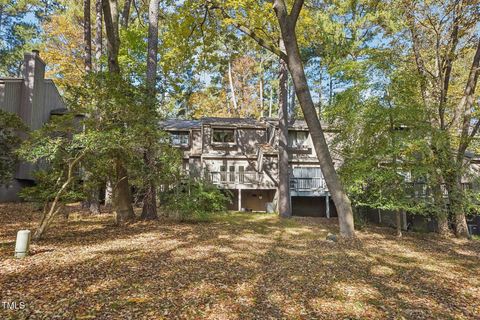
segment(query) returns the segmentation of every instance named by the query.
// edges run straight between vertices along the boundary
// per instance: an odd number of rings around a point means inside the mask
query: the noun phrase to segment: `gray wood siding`
[[[204,126],[203,133],[203,141],[204,145],[203,152],[212,155],[223,155],[227,154],[232,155],[257,155],[257,148],[258,144],[262,144],[267,142],[267,138],[266,129],[258,128],[235,128],[235,143],[228,145],[212,144],[212,133],[215,127]]]
[[[19,110],[20,99],[23,82],[20,80],[8,80],[4,82],[0,82],[0,108],[1,110],[17,114]]]
[[[237,143],[239,147],[239,151],[245,154],[257,154],[257,148],[258,144],[262,144],[267,143],[267,136],[266,129],[250,129],[239,128],[237,131]]]
[[[201,130],[192,130],[191,139],[192,139],[191,144],[191,154],[201,154],[202,152],[202,139]]]
[[[58,109],[65,108],[65,104],[57,88],[52,80],[45,80],[45,106],[48,111],[48,115],[50,112],[52,110]]]

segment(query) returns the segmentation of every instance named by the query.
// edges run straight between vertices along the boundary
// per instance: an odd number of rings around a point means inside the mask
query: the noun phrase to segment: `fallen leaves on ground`
[[[480,314],[480,241],[442,239],[434,236],[410,233],[398,240],[391,229],[371,227],[357,233],[360,240],[352,243],[334,243],[324,239],[329,232],[338,232],[336,221],[320,218],[296,218],[283,220],[274,215],[245,213],[220,216],[208,223],[188,224],[161,219],[155,222],[138,222],[126,227],[115,227],[111,213],[92,217],[76,207],[68,207],[71,212],[68,221],[60,216],[42,241],[31,245],[32,255],[24,259],[13,259],[15,235],[18,229],[34,229],[41,214],[30,204],[0,204],[0,302],[25,302],[26,309],[10,310],[0,307],[0,318],[25,319],[310,319],[478,319]]]

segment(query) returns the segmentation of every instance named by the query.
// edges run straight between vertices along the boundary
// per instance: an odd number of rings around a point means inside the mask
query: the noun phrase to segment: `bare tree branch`
[[[278,47],[269,41],[264,38],[260,36],[253,30],[249,28],[244,25],[237,22],[225,11],[225,9],[217,5],[214,5],[209,8],[211,9],[215,9],[219,10],[222,14],[224,18],[231,20],[231,24],[240,31],[250,37],[259,44],[259,45],[275,54],[286,61],[287,57],[285,53],[281,51]]]

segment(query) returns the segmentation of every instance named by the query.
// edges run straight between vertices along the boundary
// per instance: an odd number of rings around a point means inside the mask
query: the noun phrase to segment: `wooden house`
[[[9,112],[16,114],[20,117],[30,130],[35,130],[40,128],[49,120],[52,115],[65,113],[66,109],[64,102],[54,82],[50,79],[45,79],[45,62],[41,59],[38,51],[35,50],[24,54],[23,78],[0,78],[0,109]],[[27,186],[33,184],[33,176],[34,166],[26,163],[20,163],[16,169],[13,180],[6,185],[0,187],[0,202],[13,201],[19,201],[18,192],[23,186]]]
[[[278,120],[270,118],[263,118],[259,120],[243,118],[225,118],[208,117],[198,120],[168,120],[162,123],[162,128],[169,133],[171,143],[182,150],[184,170],[192,176],[200,176],[221,188],[229,191],[233,196],[229,209],[241,211],[266,211],[275,210],[278,194]],[[290,183],[292,211],[294,215],[311,216],[336,216],[336,211],[323,177],[307,126],[304,121],[298,120],[289,124],[289,136],[288,147],[290,170]],[[332,138],[334,131],[325,126],[328,141]],[[341,162],[335,161],[337,165]]]

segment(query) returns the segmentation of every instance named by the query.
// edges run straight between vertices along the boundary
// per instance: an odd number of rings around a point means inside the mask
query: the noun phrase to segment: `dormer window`
[[[235,130],[233,129],[217,128],[213,128],[212,141],[214,143],[228,144],[232,144],[235,143]]]
[[[172,145],[177,146],[188,146],[189,144],[189,131],[172,131],[170,134],[170,140]]]
[[[289,147],[296,148],[302,148],[306,147],[306,143],[308,138],[309,132],[307,131],[289,131],[288,143]]]

